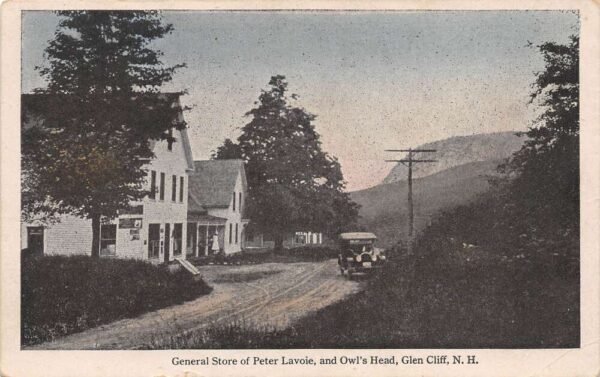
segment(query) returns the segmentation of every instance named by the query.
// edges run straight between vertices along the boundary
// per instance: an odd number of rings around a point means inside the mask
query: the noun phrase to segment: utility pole
[[[384,150],[387,152],[408,152],[406,159],[396,160],[386,160],[386,162],[399,162],[408,167],[408,215],[409,219],[408,226],[408,236],[409,240],[408,245],[408,250],[409,254],[412,254],[414,227],[414,211],[412,185],[412,172],[413,164],[418,163],[437,162],[437,160],[419,159],[414,159],[413,153],[426,153],[435,152],[438,150],[430,149],[416,149],[408,148],[410,149]]]

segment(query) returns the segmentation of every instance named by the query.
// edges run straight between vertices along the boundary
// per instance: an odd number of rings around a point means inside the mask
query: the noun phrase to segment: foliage
[[[158,94],[161,85],[169,81],[176,69],[183,66],[164,67],[159,59],[161,54],[148,46],[151,42],[172,32],[172,25],[163,25],[157,12],[135,11],[59,11],[61,18],[54,38],[45,50],[47,66],[37,68],[48,83],[46,88],[38,89],[34,95],[25,96],[23,117],[24,131],[22,136],[23,172],[23,213],[40,216],[67,213],[92,220],[94,231],[92,255],[98,255],[98,225],[101,217],[111,218],[129,207],[131,202],[142,198],[148,193],[144,189],[146,174],[141,167],[154,156],[150,140],[167,140],[173,143],[172,128],[182,129],[186,125],[178,116],[182,110],[178,103],[178,93]]]
[[[195,281],[192,276],[182,270],[172,274],[163,266],[155,266],[142,261],[111,259],[94,259],[84,256],[30,256],[22,258],[21,310],[22,332],[22,345],[28,345],[42,342],[123,318],[135,317],[143,313],[187,301],[210,292],[211,288],[202,281]]]
[[[522,148],[505,164],[499,168],[510,177],[509,190],[510,194],[506,196],[509,205],[522,215],[521,218],[539,219],[547,217],[553,219],[553,226],[545,228],[550,234],[559,229],[577,233],[579,212],[579,38],[572,36],[569,44],[565,45],[549,42],[538,46],[545,60],[545,70],[537,74],[531,97],[532,102],[536,100],[544,111],[526,133],[528,139]],[[529,223],[530,230],[536,227],[536,223]]]
[[[320,138],[313,124],[316,117],[302,108],[291,106],[290,101],[297,99],[296,95],[287,96],[287,83],[284,76],[272,76],[269,83],[270,90],[262,92],[255,108],[245,114],[253,119],[243,127],[236,144],[229,139],[214,153],[216,159],[239,158],[245,160],[249,191],[249,200],[246,207],[253,226],[259,231],[272,233],[280,250],[284,234],[300,229],[307,230],[325,230],[329,233],[337,233],[354,222],[358,214],[358,208],[343,190],[345,185],[339,161],[322,150]]]
[[[580,341],[579,262],[567,257],[573,253],[562,249],[579,249],[578,238],[573,235],[555,237],[556,243],[544,243],[543,247],[518,237],[511,243],[504,245],[513,235],[509,226],[493,225],[501,207],[493,194],[487,194],[474,203],[442,214],[423,232],[414,249],[415,259],[400,250],[388,250],[389,263],[369,279],[364,290],[341,301],[317,311],[285,329],[252,327],[241,324],[219,325],[180,336],[157,338],[148,348],[170,349],[243,348],[556,348],[578,347]]]
[[[388,253],[390,261],[369,283],[365,291],[322,309],[288,329],[264,331],[240,327],[218,328],[207,332],[207,336],[192,334],[178,342],[189,347],[209,348],[213,345],[255,348],[347,348],[559,348],[580,346],[580,280],[578,135],[579,131],[578,78],[578,40],[574,36],[567,47],[548,42],[539,47],[546,61],[546,70],[537,75],[532,99],[540,99],[544,112],[527,133],[529,140],[500,170],[507,174],[492,189],[470,204],[458,206],[440,214],[419,236],[411,257],[402,246]],[[211,338],[214,333],[222,335],[219,339]]]
[[[338,252],[335,248],[324,246],[309,246],[279,250],[276,252],[273,250],[247,251],[227,255],[222,253],[212,255],[193,258],[187,258],[197,265],[218,264],[242,264],[275,263],[286,263],[303,262],[320,261],[337,258]]]

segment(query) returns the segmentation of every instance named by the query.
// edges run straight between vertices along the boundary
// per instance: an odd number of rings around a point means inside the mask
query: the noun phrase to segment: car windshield
[[[367,243],[366,242],[363,242],[359,243],[352,243],[348,244],[345,246],[346,250],[351,252],[355,254],[366,252],[371,252],[373,249],[373,245],[371,242]]]

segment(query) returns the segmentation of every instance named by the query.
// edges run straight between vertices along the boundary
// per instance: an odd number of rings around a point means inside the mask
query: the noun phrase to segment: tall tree
[[[572,36],[569,44],[563,45],[552,42],[544,43],[538,47],[545,61],[545,69],[537,74],[530,100],[539,104],[543,109],[541,114],[526,133],[528,138],[521,150],[514,154],[509,163],[503,166],[503,170],[513,176],[512,185],[513,198],[523,211],[533,212],[552,219],[559,226],[578,224],[579,208],[579,38]]]
[[[42,216],[53,214],[69,214],[91,219],[93,232],[92,257],[99,257],[99,232],[101,220],[113,218],[135,201],[145,197],[146,172],[141,169],[154,156],[150,140],[176,141],[172,134],[172,128],[181,129],[186,125],[178,116],[181,109],[178,100],[179,93],[159,94],[162,84],[170,81],[175,70],[185,65],[166,67],[160,61],[161,52],[151,49],[150,43],[170,33],[173,28],[171,24],[163,24],[159,13],[151,11],[59,11],[61,18],[53,39],[45,50],[46,66],[37,68],[47,83],[47,87],[36,90],[23,114],[23,213],[32,211]]]
[[[255,107],[245,115],[253,118],[243,128],[236,144],[228,139],[215,153],[213,157],[218,159],[239,158],[245,160],[249,191],[249,200],[246,207],[253,226],[260,231],[274,236],[276,249],[281,249],[284,237],[291,232],[301,229],[334,233],[352,225],[358,215],[358,206],[350,200],[349,195],[343,191],[345,184],[339,163],[336,158],[331,156],[321,149],[320,135],[316,131],[313,122],[316,117],[302,108],[293,106],[289,103],[296,99],[296,95],[287,96],[287,82],[284,76],[278,75],[272,77],[269,83],[270,88],[261,93]]]

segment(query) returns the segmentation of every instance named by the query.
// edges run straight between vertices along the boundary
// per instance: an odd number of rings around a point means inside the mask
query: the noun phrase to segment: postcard
[[[0,375],[12,376],[514,376],[595,376],[600,372],[599,285],[600,135],[599,116],[599,6],[592,1],[455,1],[315,2],[69,1],[57,3],[34,1],[7,1],[2,5],[1,228]]]

